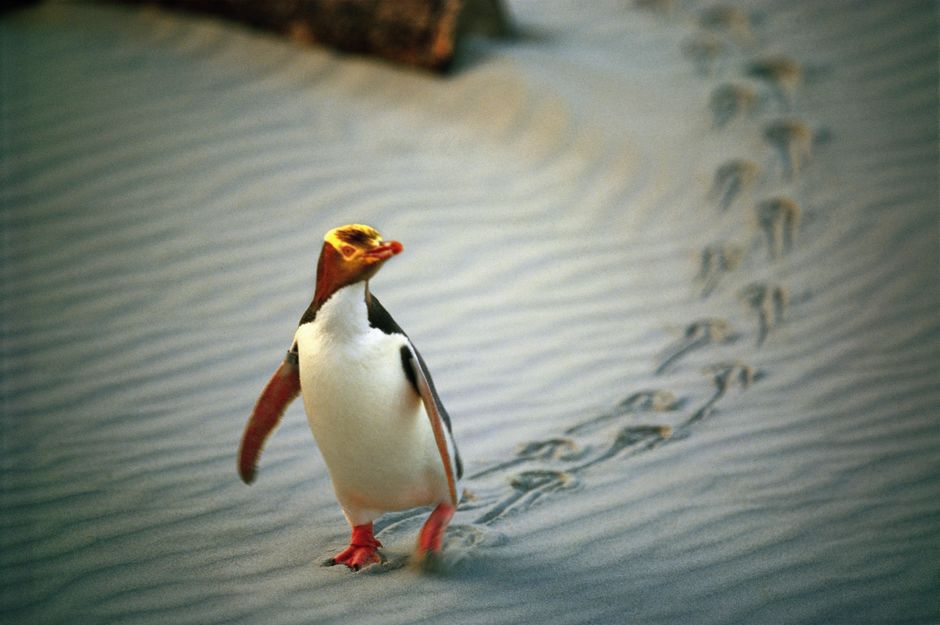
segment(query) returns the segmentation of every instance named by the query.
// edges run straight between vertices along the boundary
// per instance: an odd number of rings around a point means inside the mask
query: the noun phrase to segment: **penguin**
[[[302,316],[287,355],[264,388],[245,427],[239,451],[238,471],[245,484],[253,483],[261,449],[287,407],[299,394],[302,398],[309,425],[327,467],[338,503],[352,530],[348,547],[323,563],[328,566],[342,564],[353,570],[382,561],[381,544],[373,534],[373,522],[384,513],[433,505],[433,510],[419,533],[413,561],[429,564],[440,554],[444,533],[457,507],[459,480],[464,473],[448,416],[423,359],[411,340],[369,289],[369,281],[390,258],[404,251],[399,241],[385,241],[373,227],[352,223],[326,232],[320,253],[313,299]]]

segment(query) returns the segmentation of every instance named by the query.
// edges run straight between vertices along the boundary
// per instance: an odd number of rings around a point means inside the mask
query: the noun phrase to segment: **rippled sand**
[[[519,2],[509,3],[524,36],[514,43],[474,42],[455,76],[439,79],[369,60],[307,48],[203,19],[86,5],[45,5],[0,20],[0,192],[3,401],[0,542],[4,623],[53,623],[925,623],[940,622],[940,237],[938,226],[938,14],[933,2],[734,2],[717,9],[705,2]],[[312,292],[314,265],[323,231],[349,221],[371,223],[406,247],[371,284],[423,352],[451,414],[467,472],[467,495],[449,531],[444,575],[423,577],[404,566],[423,516],[391,514],[377,524],[390,563],[356,574],[317,565],[345,544],[347,531],[298,401],[265,451],[255,486],[242,485],[234,468],[240,431],[258,393],[281,358]]]

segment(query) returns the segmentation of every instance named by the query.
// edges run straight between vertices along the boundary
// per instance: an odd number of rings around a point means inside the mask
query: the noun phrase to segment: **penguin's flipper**
[[[456,485],[456,479],[445,432],[445,423],[437,404],[432,388],[418,358],[413,350],[403,346],[402,355],[414,376],[413,381],[418,391],[428,416],[435,440],[445,471],[452,505],[456,507],[458,500]]]
[[[292,400],[296,398],[300,391],[299,367],[297,353],[292,350],[276,371],[262,392],[246,425],[239,450],[238,469],[240,477],[247,485],[254,481],[257,464],[264,442],[278,424],[282,415]]]

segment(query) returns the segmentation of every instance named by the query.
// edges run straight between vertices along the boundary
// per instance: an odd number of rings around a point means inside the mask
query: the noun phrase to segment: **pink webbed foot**
[[[415,555],[415,562],[426,569],[436,567],[438,558],[442,547],[444,534],[447,526],[455,512],[455,507],[447,504],[439,504],[432,512],[422,528],[419,534]]]
[[[384,560],[378,550],[382,545],[373,535],[373,523],[369,523],[353,527],[349,546],[341,552],[323,563],[328,566],[343,564],[356,572],[370,563],[380,563]]]

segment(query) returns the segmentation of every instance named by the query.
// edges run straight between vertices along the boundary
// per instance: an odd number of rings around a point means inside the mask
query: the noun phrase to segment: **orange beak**
[[[388,259],[395,255],[400,254],[403,250],[403,245],[397,241],[388,241],[367,251],[364,255],[366,260],[372,262],[383,261]]]

